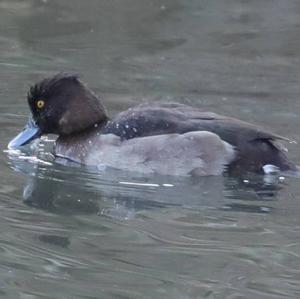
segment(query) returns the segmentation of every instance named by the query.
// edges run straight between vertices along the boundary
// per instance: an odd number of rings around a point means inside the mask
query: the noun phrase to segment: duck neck
[[[102,128],[105,127],[109,120],[110,119],[106,119],[106,120],[99,123],[95,123],[95,124],[89,127],[84,130],[71,134],[65,135],[59,135],[59,136],[56,141],[56,145],[55,152],[56,152],[57,145],[69,147],[73,147],[77,144],[79,144],[83,146],[86,142],[91,142],[91,138],[92,139],[100,135],[101,133]]]

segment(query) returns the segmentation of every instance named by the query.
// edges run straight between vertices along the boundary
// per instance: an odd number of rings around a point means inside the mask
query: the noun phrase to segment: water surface
[[[54,161],[50,154],[51,142],[44,141],[38,152],[39,159],[29,158],[30,150],[21,157],[3,152],[8,142],[25,124],[27,117],[26,93],[29,85],[45,76],[64,71],[81,74],[90,87],[102,96],[111,115],[132,105],[145,101],[178,101],[256,123],[299,142],[300,87],[299,50],[300,3],[296,1],[253,1],[231,0],[227,1],[139,0],[86,1],[74,0],[26,0],[22,1],[2,0],[0,4],[0,107],[1,137],[0,174],[2,183],[0,189],[0,297],[8,298],[205,298],[300,298],[300,261],[299,178],[249,175],[241,178],[220,177],[192,178],[146,176],[114,170],[97,171]],[[299,144],[286,144],[291,160],[300,161]]]

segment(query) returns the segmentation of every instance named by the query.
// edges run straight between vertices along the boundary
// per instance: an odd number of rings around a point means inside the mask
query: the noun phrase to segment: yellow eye
[[[43,100],[38,100],[36,103],[37,108],[41,109],[42,108],[44,107],[45,103]]]

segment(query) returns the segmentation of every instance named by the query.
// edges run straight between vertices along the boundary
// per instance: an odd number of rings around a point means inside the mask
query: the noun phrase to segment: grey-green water
[[[300,195],[299,178],[288,178],[255,176],[239,178],[217,177],[200,178],[148,177],[116,171],[96,172],[90,169],[56,163],[45,163],[9,155],[1,150],[0,168],[0,297],[33,299],[38,298],[181,298],[300,298],[300,292]],[[217,1],[181,0],[86,0],[26,0],[22,1],[0,0],[0,6],[0,147],[5,150],[7,143],[24,125],[28,111],[25,97],[29,84],[58,71],[78,72],[97,93],[103,95],[106,106],[112,114],[145,100],[177,101],[191,104],[256,123],[299,142],[300,83],[300,2],[293,0],[246,1],[240,0]],[[287,144],[292,160],[300,162],[300,145]],[[40,155],[44,156],[49,150],[40,148]]]

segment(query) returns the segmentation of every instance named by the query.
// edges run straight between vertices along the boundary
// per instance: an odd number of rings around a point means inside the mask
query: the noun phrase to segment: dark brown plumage
[[[278,142],[286,140],[286,138],[270,132],[255,125],[232,118],[216,114],[212,112],[206,112],[198,108],[176,103],[152,103],[140,105],[122,112],[109,120],[104,107],[98,97],[74,75],[59,74],[53,77],[45,79],[31,87],[27,97],[33,119],[30,123],[29,130],[35,124],[35,130],[27,139],[19,136],[10,143],[13,147],[22,145],[43,134],[53,133],[59,135],[57,144],[63,144],[72,148],[72,144],[84,144],[89,138],[101,134],[113,134],[125,140],[141,137],[171,134],[182,134],[194,131],[208,131],[218,135],[221,139],[234,147],[236,153],[235,158],[228,167],[231,172],[251,171],[260,172],[265,164],[272,164],[283,170],[297,170],[296,166],[287,159],[285,152]],[[44,102],[44,106],[40,109],[37,104],[41,98]]]
[[[262,166],[268,164],[272,164],[278,167],[282,170],[295,170],[295,165],[288,160],[278,141],[289,140],[286,138],[275,134],[255,125],[229,117],[219,115],[215,113],[202,111],[201,109],[181,104],[173,103],[154,103],[150,104],[143,104],[123,112],[118,115],[109,123],[103,128],[103,133],[113,133],[125,139],[146,136],[163,134],[178,133],[182,134],[191,131],[209,131],[215,133],[225,141],[234,146],[237,151],[237,157],[230,166],[230,170],[241,171],[262,171]]]

